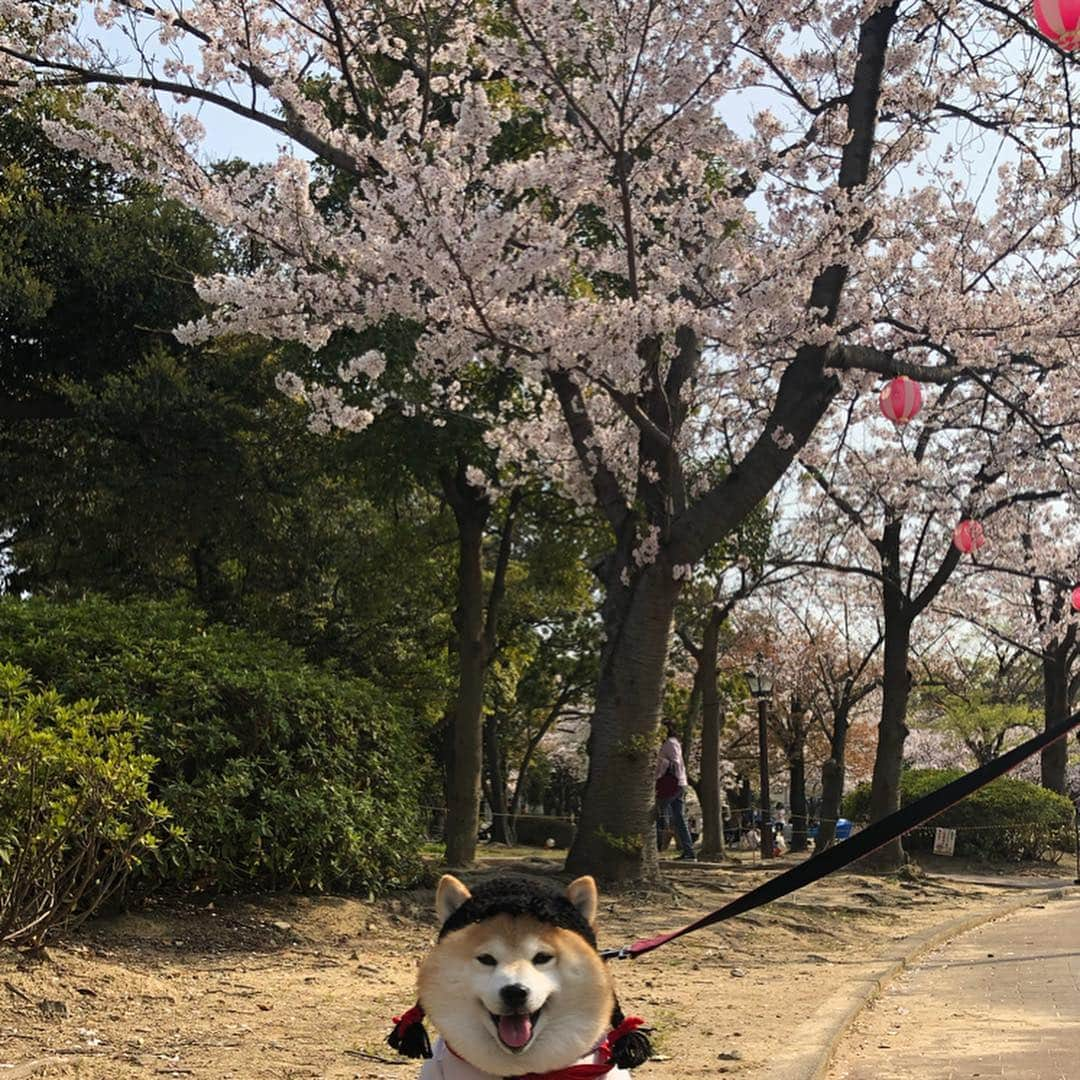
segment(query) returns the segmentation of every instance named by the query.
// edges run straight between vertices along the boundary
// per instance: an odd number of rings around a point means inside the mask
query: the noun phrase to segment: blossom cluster
[[[769,0],[737,5],[709,0],[512,0],[496,19],[484,5],[438,0],[100,0],[83,5],[112,36],[98,40],[91,24],[25,0],[0,0],[0,82],[16,91],[75,78],[110,91],[85,93],[77,119],[49,125],[55,141],[157,183],[228,231],[253,238],[270,256],[261,266],[200,281],[210,313],[177,331],[187,342],[239,331],[323,347],[338,331],[369,332],[391,318],[420,326],[413,369],[462,410],[466,371],[508,369],[533,398],[531,408],[491,417],[488,440],[502,455],[545,473],[579,501],[603,504],[613,522],[636,506],[658,533],[633,559],[660,559],[677,520],[722,482],[710,461],[738,462],[761,443],[770,486],[799,451],[825,465],[843,448],[889,506],[932,488],[951,516],[975,487],[987,503],[1029,466],[1050,433],[1078,418],[1075,315],[1069,302],[1078,230],[1072,114],[1067,87],[1045,47],[1011,48],[1016,21],[977,5],[910,6],[830,0],[797,7]],[[784,379],[798,357],[826,355],[844,399],[869,426],[876,380],[905,370],[943,388],[929,408],[942,428],[976,439],[985,412],[994,436],[969,455],[942,437],[938,455],[884,452],[876,469],[880,432],[861,450],[846,440],[848,414],[834,408],[825,424],[784,420]],[[311,405],[316,430],[364,428],[376,411],[354,403],[349,391],[380,381],[384,362],[369,353],[341,366],[339,386],[282,384]],[[239,168],[211,168],[200,148],[216,108],[270,129],[283,145],[276,161]],[[860,33],[882,12],[891,13],[873,100],[856,100]],[[702,546],[682,545],[672,565],[696,562]],[[129,56],[114,55],[117,35],[128,36]],[[201,102],[198,120],[183,105]]]

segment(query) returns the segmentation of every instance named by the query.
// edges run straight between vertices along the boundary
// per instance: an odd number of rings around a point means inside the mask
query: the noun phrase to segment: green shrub
[[[186,844],[164,843],[154,867],[143,867],[151,886],[330,889],[378,891],[413,882],[420,871],[417,757],[402,710],[368,683],[307,662],[298,651],[277,640],[228,627],[205,625],[201,614],[179,603],[136,601],[120,604],[90,598],[74,604],[10,600],[0,601],[0,660],[15,661],[66,696],[96,698],[106,709],[130,708],[148,717],[137,744],[155,757],[154,788],[188,838]]]
[[[537,815],[521,815],[515,821],[515,834],[516,842],[523,846],[545,847],[547,839],[554,839],[556,848],[565,849],[570,847],[574,839],[575,829],[571,823],[562,818]]]
[[[98,712],[86,700],[67,705],[55,691],[32,692],[27,673],[9,664],[0,664],[0,941],[39,946],[51,929],[81,920],[95,911],[124,881],[143,855],[156,849],[158,831],[168,813],[148,795],[153,758],[134,749],[142,723],[141,718],[125,712]]]
[[[1074,808],[1068,798],[1026,781],[1005,777],[993,782],[944,812],[926,825],[907,834],[904,839],[905,848],[912,851],[933,849],[935,828],[957,828],[955,854],[964,856],[1007,861],[1022,861],[1056,857],[1073,844]],[[906,806],[965,774],[960,769],[906,769],[901,776],[901,805]],[[843,814],[855,821],[869,820],[870,784],[862,784],[845,797]]]

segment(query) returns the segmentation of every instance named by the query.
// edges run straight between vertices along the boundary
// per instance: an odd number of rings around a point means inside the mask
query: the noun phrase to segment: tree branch
[[[595,496],[608,521],[617,532],[621,529],[630,511],[617,479],[602,458],[594,427],[579,387],[565,371],[551,369],[546,373],[556,393],[580,463],[591,480]]]

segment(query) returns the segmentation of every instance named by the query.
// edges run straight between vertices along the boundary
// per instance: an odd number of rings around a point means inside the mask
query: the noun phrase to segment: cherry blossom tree
[[[1002,647],[1018,652],[1034,661],[1041,669],[1044,726],[1048,728],[1062,721],[1073,711],[1080,691],[1080,615],[1073,608],[1071,595],[1078,582],[1075,577],[1080,544],[1070,503],[1061,503],[1049,508],[1016,507],[1008,516],[1009,527],[992,557],[970,571],[970,588],[985,598],[975,609],[952,604],[952,609]],[[1068,791],[1068,742],[1062,739],[1044,750],[1040,764],[1040,779],[1043,786],[1063,794]]]
[[[416,377],[448,381],[476,368],[506,371],[533,412],[527,420],[488,416],[500,452],[536,467],[606,518],[611,552],[601,568],[605,636],[591,733],[589,784],[569,866],[620,878],[654,875],[649,774],[675,602],[690,568],[752,512],[810,440],[841,388],[866,394],[877,376],[906,373],[962,396],[972,386],[1040,431],[1060,417],[1055,385],[1069,385],[1077,330],[1069,306],[1058,302],[1075,280],[1073,124],[1063,54],[1036,39],[1027,18],[992,0],[886,3],[669,0],[90,0],[83,5],[0,0],[0,81],[16,94],[46,82],[95,86],[76,122],[51,127],[56,141],[159,184],[224,227],[253,238],[275,257],[246,275],[213,276],[200,284],[212,313],[179,331],[188,342],[237,330],[321,345],[339,330],[364,330],[393,317],[417,324]],[[276,133],[285,145],[275,163],[239,170],[212,170],[200,157],[204,118],[174,102],[208,104]],[[393,400],[365,388],[380,377],[378,357],[362,356],[333,382],[297,386],[326,424],[358,430]],[[997,171],[970,184],[973,138],[998,152]],[[347,195],[326,212],[327,180],[309,158],[349,179]],[[112,56],[108,43],[127,34],[127,56]],[[729,469],[699,467],[722,452]],[[88,14],[110,33],[100,44]]]
[[[1029,425],[1020,410],[1002,407],[992,382],[984,387],[943,386],[932,398],[924,418],[903,435],[892,433],[873,403],[852,397],[841,424],[834,424],[832,439],[823,428],[818,442],[800,457],[807,477],[801,513],[818,546],[809,562],[874,584],[883,636],[882,707],[871,799],[871,816],[874,821],[899,808],[899,784],[907,733],[907,709],[914,677],[911,653],[916,625],[943,592],[960,563],[961,552],[954,540],[954,529],[964,518],[979,521],[999,552],[1008,551],[1009,510],[1019,506],[1046,506],[1072,490],[1074,480],[1070,454],[1059,430],[1049,432]],[[881,864],[894,864],[902,857],[899,840],[873,857]],[[845,523],[838,528],[835,514],[841,514]]]
[[[822,757],[820,823],[814,850],[823,850],[833,843],[846,781],[849,735],[856,720],[866,712],[881,684],[880,652],[884,635],[873,589],[864,581],[844,581],[845,576],[819,571],[808,573],[794,586],[775,596],[773,607],[781,639],[794,660],[787,665],[795,671],[797,692],[827,748]]]
[[[719,679],[722,634],[733,612],[751,596],[783,572],[783,568],[765,565],[772,523],[772,512],[763,505],[708,555],[694,580],[686,583],[674,616],[677,639],[693,665],[693,680],[682,742],[686,749],[692,748],[695,722],[700,714],[701,736],[699,782],[695,785],[702,812],[702,834],[700,853],[703,857],[721,857],[725,854],[722,810],[725,779],[731,768],[721,757],[721,738],[725,722],[724,705]]]

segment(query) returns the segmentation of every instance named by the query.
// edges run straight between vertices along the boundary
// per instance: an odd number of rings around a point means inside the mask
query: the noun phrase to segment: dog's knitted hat
[[[580,911],[566,896],[543,884],[524,878],[507,877],[486,882],[477,886],[468,899],[457,908],[444,923],[439,934],[440,941],[448,934],[470,925],[482,922],[501,914],[506,914],[516,917],[530,916],[541,922],[574,932],[584,938],[595,951],[597,947],[595,932]]]
[[[527,878],[507,877],[481,883],[446,919],[439,931],[439,940],[456,931],[502,914],[518,917],[529,917],[579,935],[596,951],[597,945],[596,935],[590,923],[568,897],[547,885]],[[625,1018],[616,1000],[611,1020],[611,1029],[602,1045],[610,1067],[632,1069],[648,1060],[653,1051],[639,1017]],[[418,1003],[402,1016],[393,1018],[395,1026],[388,1039],[390,1046],[406,1057],[431,1057],[430,1041],[423,1024],[424,1012]]]

